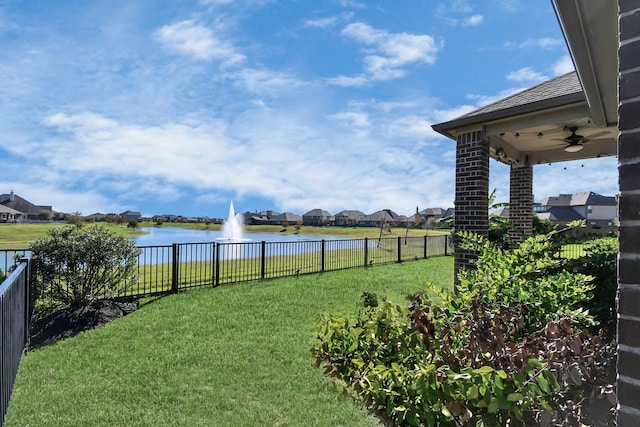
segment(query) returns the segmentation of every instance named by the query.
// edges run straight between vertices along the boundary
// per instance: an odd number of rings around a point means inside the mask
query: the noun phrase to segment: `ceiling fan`
[[[564,150],[567,152],[573,153],[582,150],[584,144],[591,140],[608,133],[605,131],[593,135],[589,138],[586,138],[582,135],[577,134],[578,127],[576,126],[565,128],[571,132],[571,135],[557,141],[562,141],[566,144]]]

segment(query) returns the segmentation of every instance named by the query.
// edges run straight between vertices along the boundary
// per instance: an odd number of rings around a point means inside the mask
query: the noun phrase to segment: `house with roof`
[[[6,206],[0,204],[0,223],[11,223],[18,222],[22,216],[22,213],[16,210]]]
[[[489,157],[510,167],[510,221],[526,234],[531,234],[533,219],[533,166],[538,164],[617,155],[619,225],[617,351],[617,426],[640,426],[640,279],[640,187],[640,3],[636,0],[551,0],[576,71],[554,79],[447,122],[433,125],[433,129],[454,140],[456,145],[455,229],[487,236],[488,232]],[[472,268],[478,254],[460,247],[456,240],[454,251],[454,269]],[[459,67],[474,66],[460,58]]]
[[[359,225],[360,221],[362,221],[366,215],[362,212],[357,210],[343,210],[335,215],[335,219],[334,224],[337,226],[341,226],[350,227]]]
[[[393,227],[403,226],[407,221],[407,217],[399,215],[390,209],[384,209],[375,212],[369,215],[365,215],[358,225],[362,226],[371,227],[380,227],[384,225],[386,226]]]
[[[446,211],[442,208],[428,208],[418,211],[417,214],[428,226],[432,226],[437,223],[438,220],[442,218]]]
[[[49,220],[52,218],[53,214],[52,206],[42,205],[36,205],[23,198],[16,194],[11,190],[9,194],[0,194],[0,205],[1,205],[19,212],[22,214],[21,219],[23,221],[36,221]]]
[[[289,212],[285,212],[275,216],[271,218],[271,223],[275,225],[282,225],[286,223],[290,225],[295,225],[303,222],[302,216]]]
[[[250,212],[248,211],[242,214],[244,221],[244,225],[266,225],[275,224],[272,219],[280,215],[278,212],[271,210],[264,210],[259,212]]]
[[[572,194],[561,194],[543,199],[535,209],[539,218],[549,220],[553,223],[561,227],[567,225],[569,222],[577,220],[585,220],[586,227],[577,231],[581,234],[585,233],[592,234],[608,234],[617,230],[617,202],[615,197],[611,196],[605,196],[589,191]]]
[[[130,211],[125,211],[120,214],[120,217],[124,219],[127,222],[140,222],[142,216],[140,212]]]
[[[313,209],[302,215],[302,220],[304,225],[317,226],[321,226],[332,225],[334,222],[334,217],[328,211],[320,209]]]

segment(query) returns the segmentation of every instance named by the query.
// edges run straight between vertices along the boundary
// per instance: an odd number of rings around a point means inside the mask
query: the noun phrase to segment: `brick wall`
[[[532,234],[533,224],[533,193],[532,189],[533,173],[533,167],[529,165],[521,167],[516,167],[512,165],[510,171],[510,193],[509,220],[517,230],[510,232],[510,237],[517,241],[521,241]]]
[[[620,231],[619,236],[620,250],[618,268],[618,372],[617,383],[618,405],[618,426],[640,426],[640,219],[640,3],[636,0],[618,0],[620,41],[618,54],[619,62],[619,97],[618,120],[619,133],[618,142],[620,198],[619,203]]]
[[[471,231],[486,236],[488,235],[489,144],[484,139],[484,131],[474,131],[458,135],[456,150],[456,176],[455,199],[455,231]],[[470,267],[472,261],[477,260],[477,253],[460,249],[455,238],[455,268],[456,274],[463,267]]]

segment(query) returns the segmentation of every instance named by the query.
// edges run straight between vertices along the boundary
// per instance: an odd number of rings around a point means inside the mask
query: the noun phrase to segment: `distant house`
[[[343,210],[335,215],[334,220],[334,224],[337,226],[358,226],[359,222],[363,220],[366,215],[362,212],[357,210]]]
[[[21,213],[22,215],[21,220],[26,221],[49,220],[51,219],[53,215],[52,206],[36,205],[17,195],[12,191],[8,194],[0,194],[0,205],[10,208]]]
[[[265,225],[274,224],[271,219],[279,215],[279,213],[271,210],[265,210],[263,211],[251,213],[252,212],[245,212],[243,215],[245,225]]]
[[[428,223],[433,222],[438,220],[442,217],[445,212],[444,208],[427,208],[418,212],[418,216]]]
[[[277,225],[282,225],[287,222],[289,225],[294,225],[302,222],[302,216],[290,212],[286,212],[275,216],[270,219],[271,223]]]
[[[579,220],[585,220],[586,228],[580,231],[587,233],[605,234],[617,231],[617,202],[615,197],[611,196],[605,196],[592,192],[588,191],[572,194],[563,194],[543,199],[535,209],[539,218],[546,219],[559,226],[563,226],[572,221]]]
[[[330,225],[334,223],[334,218],[328,211],[320,209],[314,209],[302,215],[302,220],[304,225],[317,226],[321,226]]]
[[[85,220],[93,222],[97,222],[104,221],[107,215],[99,213],[93,213],[95,214],[91,214],[84,217]]]
[[[437,223],[441,226],[450,224],[453,225],[454,218],[455,216],[455,208],[448,208],[443,214],[440,219],[437,220]]]
[[[123,212],[119,215],[127,222],[138,222],[140,221],[142,216],[140,212],[128,211]]]
[[[178,217],[177,215],[173,214],[162,214],[158,215],[156,215],[152,218],[154,222],[158,222],[160,220],[163,222],[176,222]]]
[[[0,222],[5,223],[18,222],[22,216],[22,213],[16,210],[6,206],[0,204]]]
[[[378,227],[384,224],[388,226],[398,226],[398,223],[404,220],[397,214],[389,209],[383,209],[385,210],[380,210],[370,215],[365,215],[363,219],[359,224],[361,226]],[[405,222],[407,217],[404,217]]]

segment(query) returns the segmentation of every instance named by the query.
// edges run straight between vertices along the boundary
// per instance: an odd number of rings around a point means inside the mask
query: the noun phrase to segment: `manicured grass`
[[[155,300],[129,315],[100,328],[28,353],[23,360],[9,410],[6,426],[97,426],[370,426],[382,424],[317,367],[310,352],[315,336],[316,322],[321,314],[354,313],[360,305],[362,292],[373,292],[402,303],[406,294],[420,290],[425,282],[432,281],[450,288],[453,282],[453,261],[451,256],[405,263],[356,269],[188,291]]]
[[[48,234],[48,231],[53,228],[58,228],[68,226],[68,224],[64,223],[34,224],[20,224],[0,223],[0,249],[4,249],[8,248],[15,249],[25,249],[29,247],[31,242]],[[138,231],[117,225],[110,225],[106,223],[98,223],[113,232],[128,237],[130,237],[142,234],[138,229]]]

